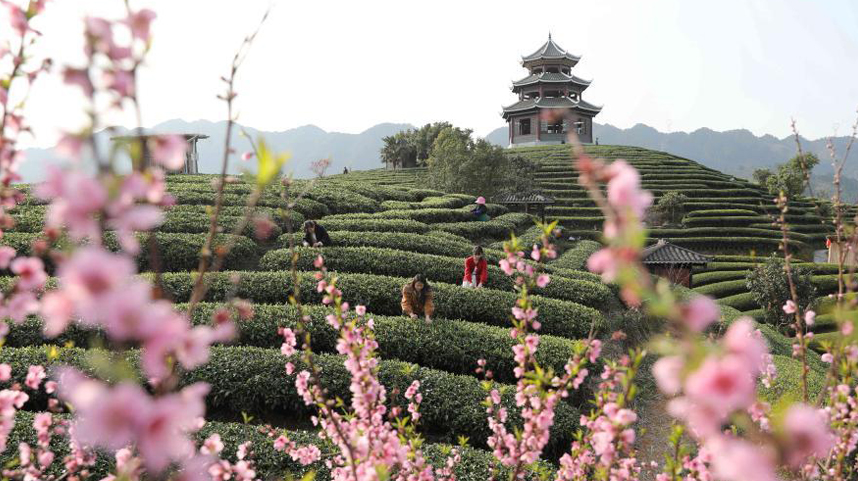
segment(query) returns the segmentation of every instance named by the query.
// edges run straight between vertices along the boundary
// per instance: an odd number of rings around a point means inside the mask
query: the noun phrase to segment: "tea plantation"
[[[477,358],[487,358],[509,412],[514,413],[514,382],[508,314],[516,298],[511,281],[496,267],[504,241],[513,232],[529,245],[539,238],[531,216],[490,203],[488,222],[474,222],[469,211],[474,197],[425,189],[421,168],[404,171],[367,171],[294,182],[288,192],[305,192],[290,215],[283,214],[282,185],[273,186],[261,197],[257,213],[267,214],[277,225],[267,239],[258,241],[251,226],[234,238],[227,234],[240,221],[251,186],[240,178],[226,185],[219,243],[235,242],[221,272],[211,275],[211,289],[191,319],[194,324],[207,324],[218,305],[236,297],[253,301],[255,317],[240,323],[236,342],[213,348],[210,363],[182,375],[182,385],[204,380],[212,386],[207,401],[211,421],[199,436],[220,432],[230,453],[246,438],[253,438],[260,476],[271,477],[304,472],[289,456],[274,451],[270,440],[256,428],[259,422],[293,430],[312,429],[307,410],[284,367],[277,327],[294,327],[300,315],[286,303],[293,290],[288,232],[298,230],[305,219],[317,219],[329,232],[334,246],[318,249],[298,247],[297,270],[302,301],[310,306],[310,330],[324,381],[332,396],[349,397],[348,375],[335,351],[336,333],[324,320],[327,310],[314,288],[313,259],[322,253],[330,270],[335,271],[347,302],[366,305],[375,321],[380,358],[380,379],[389,390],[404,390],[417,378],[422,384],[422,429],[428,440],[431,462],[442,462],[444,446],[466,436],[469,445],[457,470],[458,479],[488,479],[490,454],[483,449],[489,432],[481,402],[485,395],[474,372]],[[684,229],[653,229],[652,236],[708,253],[765,252],[776,250],[779,234],[768,217],[775,211],[766,194],[753,185],[668,154],[630,147],[589,146],[591,155],[625,158],[641,171],[645,186],[657,196],[678,189],[691,198],[688,218]],[[562,254],[547,266],[553,281],[535,294],[543,334],[537,358],[560,370],[576,344],[593,329],[601,335],[611,333],[625,317],[614,287],[584,269],[586,258],[600,246],[592,240],[560,243]],[[168,189],[178,203],[166,212],[166,222],[151,236],[141,236],[143,248],[137,262],[141,273],[154,278],[157,269],[163,294],[182,306],[190,298],[198,256],[209,226],[208,208],[214,201],[212,175],[168,176]],[[574,235],[596,239],[603,218],[576,181],[567,146],[518,149],[514,151],[540,161],[539,185],[559,202],[546,212]],[[89,370],[87,360],[100,346],[100,334],[76,326],[57,339],[43,339],[40,320],[34,317],[11,327],[0,361],[11,364],[20,383],[30,364],[71,364]],[[695,275],[695,290],[708,289],[723,302],[727,321],[757,307],[732,297],[747,295],[739,284],[750,260],[719,257],[707,272]],[[436,317],[430,325],[400,315],[400,287],[417,273],[424,273],[436,291]],[[0,242],[28,254],[32,242],[40,236],[46,206],[29,196],[14,212],[16,225]],[[586,390],[566,399],[557,410],[555,427],[546,452],[553,459],[570,447],[581,411],[589,409]],[[800,232],[791,237],[797,249],[808,249],[823,242],[826,231],[807,203],[796,202],[789,210]],[[782,374],[771,396],[776,397],[793,387],[800,368],[789,356],[789,340],[769,329],[764,329]],[[491,265],[487,287],[479,290],[460,288],[463,262],[476,242],[484,246]],[[45,408],[46,399],[35,397],[24,408],[12,438],[32,438],[31,412]],[[297,432],[293,439],[318,443],[311,433]],[[50,359],[45,344],[52,344],[60,354]],[[325,480],[327,471],[322,463],[313,466]],[[138,352],[128,353],[130,365],[137,366]],[[107,246],[118,250],[116,239],[108,235]],[[820,282],[828,282],[830,271],[820,271]],[[814,371],[810,382],[819,382]]]

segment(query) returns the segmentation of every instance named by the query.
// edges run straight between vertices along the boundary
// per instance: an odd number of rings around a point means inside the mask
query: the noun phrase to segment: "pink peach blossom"
[[[187,142],[182,136],[176,135],[163,135],[150,140],[154,144],[152,147],[152,156],[155,162],[171,170],[179,170],[183,168],[185,161],[185,154],[187,147]]]
[[[696,296],[686,303],[682,308],[683,319],[690,328],[696,332],[702,332],[709,325],[720,317],[720,309],[714,300],[706,296]]]
[[[17,282],[19,288],[27,290],[37,290],[43,288],[48,277],[44,269],[44,264],[41,259],[34,257],[18,257],[10,263],[10,271],[18,276]]]
[[[678,394],[682,386],[680,375],[684,366],[683,360],[678,356],[666,356],[657,360],[653,365],[652,372],[659,388],[665,395],[672,396]]]
[[[785,439],[789,447],[788,458],[791,465],[796,469],[806,463],[809,457],[824,458],[834,444],[835,439],[828,427],[827,419],[823,411],[803,404],[795,404],[789,408],[784,419],[784,431]]]
[[[8,268],[11,262],[16,256],[16,252],[14,248],[7,246],[0,246],[0,269],[4,269]]]
[[[788,314],[792,314],[795,313],[797,308],[795,303],[791,300],[787,300],[783,307],[783,311]]]

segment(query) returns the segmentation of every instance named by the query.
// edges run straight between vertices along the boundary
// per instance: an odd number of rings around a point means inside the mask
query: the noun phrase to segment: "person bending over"
[[[422,274],[418,274],[408,283],[403,286],[401,305],[403,313],[413,319],[417,318],[424,315],[426,322],[431,322],[431,317],[434,312],[433,293],[432,289]]]
[[[312,220],[307,220],[303,225],[305,234],[303,244],[306,247],[314,247],[331,246],[331,240],[325,228]]]
[[[475,204],[477,205],[470,211],[475,215],[475,220],[480,221],[487,221],[491,219],[488,215],[488,210],[486,206],[486,201],[484,197],[481,196],[476,199]]]
[[[474,247],[472,256],[468,257],[465,261],[465,266],[462,286],[470,288],[480,288],[484,286],[488,279],[487,262],[484,256],[482,247],[478,245]]]

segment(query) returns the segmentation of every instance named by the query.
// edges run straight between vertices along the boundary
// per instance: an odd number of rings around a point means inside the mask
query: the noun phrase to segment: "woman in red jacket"
[[[481,246],[475,246],[473,250],[473,255],[467,258],[465,262],[465,268],[462,285],[464,287],[470,287],[479,288],[484,286],[488,279],[487,262],[483,254],[483,250]]]

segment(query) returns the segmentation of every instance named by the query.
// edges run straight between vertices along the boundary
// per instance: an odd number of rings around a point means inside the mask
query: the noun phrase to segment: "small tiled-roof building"
[[[653,274],[667,279],[673,283],[682,285],[686,287],[691,287],[692,281],[692,270],[694,266],[704,266],[710,261],[709,257],[660,239],[657,243],[645,248],[641,257],[642,264]]]
[[[532,54],[522,57],[521,64],[530,73],[526,77],[512,83],[512,91],[520,97],[517,102],[503,108],[502,116],[509,124],[509,146],[564,143],[569,132],[574,131],[582,143],[593,143],[592,118],[601,111],[601,107],[582,100],[583,91],[592,83],[573,75],[572,70],[582,58],[566,51],[556,44],[549,33],[548,40]],[[565,115],[542,115],[553,111],[565,113]]]

